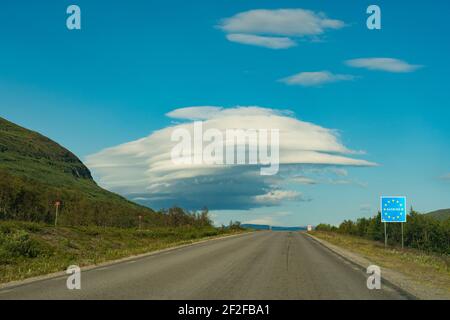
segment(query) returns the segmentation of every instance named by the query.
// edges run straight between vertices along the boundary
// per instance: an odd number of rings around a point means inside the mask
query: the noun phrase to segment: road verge
[[[244,231],[238,233],[216,236],[207,237],[181,244],[175,244],[166,248],[147,252],[146,253],[130,255],[122,258],[110,260],[99,263],[82,266],[80,271],[87,271],[122,263],[141,259],[184,248],[197,245],[208,242],[249,235],[254,232],[248,231]],[[0,283],[0,290],[6,290],[25,285],[50,279],[54,279],[62,277],[67,277],[66,271],[59,271],[57,272],[49,273],[20,280],[10,281],[11,282]]]
[[[382,270],[382,281],[386,284],[394,288],[411,299],[430,300],[445,300],[450,299],[449,294],[440,288],[426,286],[420,283],[408,276],[399,272],[389,269],[382,265],[379,265]],[[366,272],[368,266],[373,265],[377,265],[377,263],[372,259],[364,257],[359,254],[336,245],[309,233],[306,233],[306,235],[332,252]]]

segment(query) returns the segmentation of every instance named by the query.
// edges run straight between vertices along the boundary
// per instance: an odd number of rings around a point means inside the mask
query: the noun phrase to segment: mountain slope
[[[446,220],[450,218],[450,209],[441,209],[443,210],[439,210],[428,213],[426,215],[440,221],[442,221]]]
[[[157,224],[163,217],[148,208],[140,206],[101,188],[95,183],[88,168],[72,153],[58,144],[44,136],[16,125],[0,117],[0,219],[10,219],[51,222],[54,220],[54,204],[57,200],[62,202],[60,219],[62,223],[74,225],[87,225],[92,224],[110,226],[133,226],[137,224],[138,216],[142,215],[147,223]]]
[[[18,126],[0,117],[0,169],[5,169],[22,176],[34,178],[50,184],[59,183],[59,179],[66,180],[74,178],[74,177],[87,180],[92,180],[90,172],[75,155],[70,152],[51,140],[37,133]]]

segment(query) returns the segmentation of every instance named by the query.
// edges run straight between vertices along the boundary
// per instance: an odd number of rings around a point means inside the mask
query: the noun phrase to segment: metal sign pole
[[[402,243],[402,249],[404,249],[404,223],[401,223],[401,230],[402,240],[401,245]]]
[[[55,221],[55,227],[57,227],[58,217],[58,213],[59,205],[57,204],[56,204],[55,208],[56,206]]]
[[[387,247],[387,224],[385,221],[384,225],[385,237],[385,250]]]

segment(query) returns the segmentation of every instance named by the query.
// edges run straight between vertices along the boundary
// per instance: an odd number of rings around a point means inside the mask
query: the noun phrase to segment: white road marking
[[[101,271],[109,269],[111,267],[103,267],[95,269],[95,271]]]

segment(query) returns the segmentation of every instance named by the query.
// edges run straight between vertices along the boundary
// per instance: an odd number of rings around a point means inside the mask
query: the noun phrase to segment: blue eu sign
[[[384,196],[381,199],[381,216],[382,222],[393,223],[397,223],[406,222],[406,215],[407,217],[406,208],[406,197],[402,197]]]

